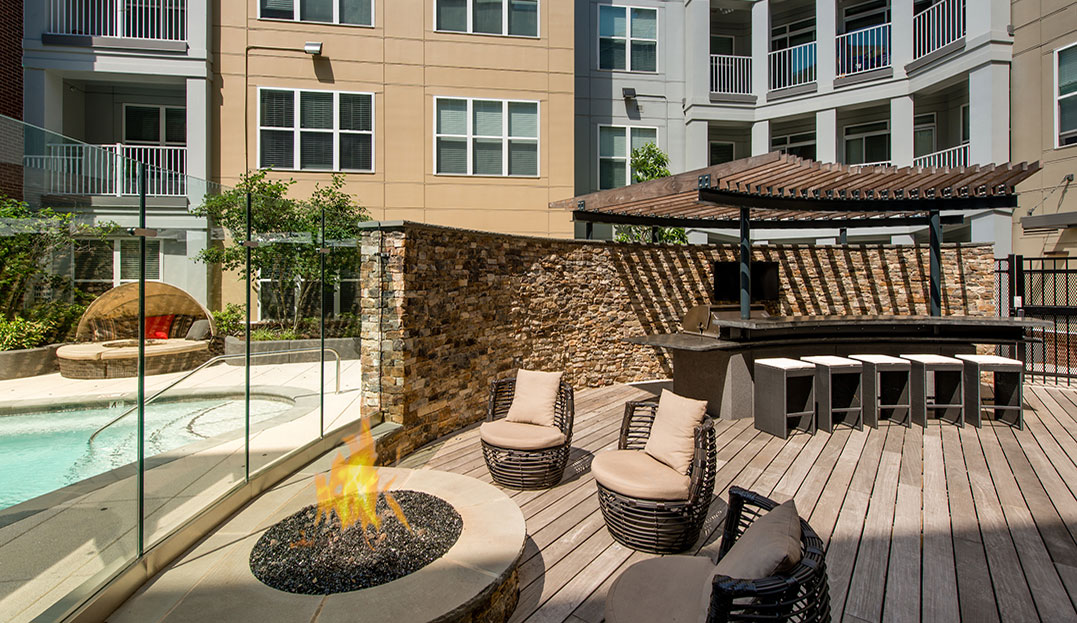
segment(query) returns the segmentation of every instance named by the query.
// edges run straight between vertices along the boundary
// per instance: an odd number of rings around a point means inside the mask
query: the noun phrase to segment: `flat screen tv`
[[[779,299],[779,266],[777,262],[764,261],[751,263],[751,296],[753,301],[772,301]],[[713,269],[714,279],[714,303],[736,302],[740,301],[739,262],[719,261],[714,263]]]

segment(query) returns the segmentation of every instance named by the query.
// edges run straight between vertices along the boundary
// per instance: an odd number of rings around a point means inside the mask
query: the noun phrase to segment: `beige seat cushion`
[[[643,452],[632,450],[616,450],[598,453],[592,461],[591,470],[597,482],[609,489],[627,496],[651,500],[688,500],[691,479]]]
[[[800,520],[793,500],[789,500],[755,520],[737,540],[729,551],[718,563],[714,570],[714,575],[723,575],[739,579],[759,579],[791,571],[801,559],[801,531]]]
[[[715,566],[707,557],[687,556],[666,556],[642,561],[627,568],[611,585],[605,603],[605,620],[609,623],[699,623],[704,621],[710,597],[710,580]]]
[[[667,390],[662,390],[655,418],[644,451],[682,474],[687,474],[694,454],[694,428],[701,423],[705,414],[707,402],[685,398]]]
[[[502,420],[483,423],[480,428],[480,438],[490,444],[505,448],[524,450],[535,450],[556,447],[564,444],[566,437],[558,428],[550,426],[540,426]]]
[[[510,422],[526,423],[542,426],[555,426],[554,406],[556,401],[562,374],[561,372],[545,372],[520,369],[517,374],[513,399],[505,419]]]

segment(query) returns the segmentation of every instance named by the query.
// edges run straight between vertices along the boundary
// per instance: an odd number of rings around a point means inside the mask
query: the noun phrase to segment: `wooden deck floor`
[[[883,424],[875,430],[838,429],[834,434],[795,435],[786,442],[755,430],[748,420],[718,423],[717,496],[699,545],[712,544],[724,515],[726,489],[734,483],[780,500],[794,498],[801,513],[828,544],[827,555],[834,621],[1077,621],[1077,391],[1031,386],[1026,389],[1026,428],[1022,432],[990,421],[980,430],[933,422],[925,429]],[[607,587],[627,566],[650,556],[616,545],[604,527],[588,465],[593,453],[615,446],[625,400],[648,398],[649,392],[629,385],[578,391],[572,455],[565,481],[549,491],[511,493],[525,514],[529,536],[520,570],[521,597],[512,621],[591,623],[602,622]],[[403,466],[448,470],[491,481],[480,452],[476,426],[424,447],[402,462]]]

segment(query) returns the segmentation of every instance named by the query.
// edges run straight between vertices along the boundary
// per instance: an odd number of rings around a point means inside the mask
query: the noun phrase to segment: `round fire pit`
[[[321,519],[316,505],[309,506],[269,528],[259,539],[250,554],[250,567],[255,576],[268,586],[291,593],[325,595],[368,588],[398,579],[418,570],[444,555],[458,541],[463,525],[461,517],[451,505],[440,498],[423,492],[401,490],[392,493],[407,521],[407,527],[396,517],[383,495],[379,496],[376,509],[381,522],[380,531],[357,524],[343,530],[335,512],[326,519]]]

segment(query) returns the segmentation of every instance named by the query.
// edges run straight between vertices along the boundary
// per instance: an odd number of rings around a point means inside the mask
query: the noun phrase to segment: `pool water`
[[[45,411],[0,415],[0,510],[79,481],[134,462],[136,458],[137,415],[133,412],[106,429],[89,445],[89,437],[102,426],[132,407],[132,403],[120,403],[112,407],[97,407],[63,411]],[[244,429],[244,407],[242,398],[220,397],[205,399],[155,402],[147,406],[145,418],[145,456],[150,457],[191,443]],[[251,397],[251,422],[255,423],[281,414],[293,406],[287,401]]]

